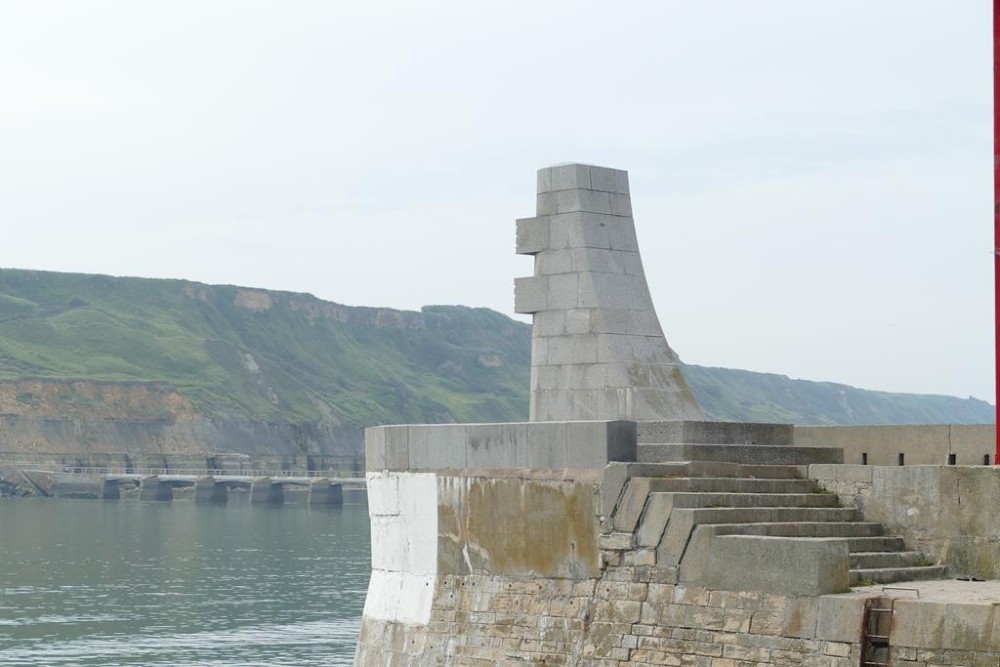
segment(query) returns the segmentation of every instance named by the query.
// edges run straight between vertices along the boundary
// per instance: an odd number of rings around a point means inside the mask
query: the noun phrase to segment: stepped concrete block
[[[741,464],[739,467],[739,475],[744,477],[778,479],[801,479],[807,477],[808,466],[790,465],[765,465]]]
[[[904,551],[905,547],[905,543],[903,539],[899,537],[888,537],[880,536],[878,537],[857,537],[849,538],[849,547],[852,554],[858,554],[868,552]]]
[[[343,488],[342,484],[336,483],[332,483],[327,480],[321,480],[310,484],[307,502],[310,505],[323,505],[336,506],[343,505],[344,499]]]
[[[802,540],[791,538],[752,536],[719,536],[714,539],[701,582],[705,587],[729,590],[749,590],[770,593],[802,596],[844,592],[849,588],[848,549],[846,542],[840,539]]]
[[[732,523],[780,523],[811,522],[846,522],[855,521],[859,515],[855,508],[823,507],[726,507],[704,508],[677,508],[674,512],[691,513],[694,524],[711,523],[715,524]]]
[[[619,275],[626,278],[626,267],[630,264],[625,253],[614,251],[610,249],[586,247],[582,248],[575,248],[563,251],[552,251],[563,253],[571,259],[569,270],[580,272],[589,272],[595,274],[603,273]]]
[[[675,421],[651,421],[641,422],[637,429],[637,436],[640,443],[669,444],[709,444],[791,446],[794,440],[794,426],[789,424],[698,421],[690,420],[679,420]]]
[[[591,179],[591,166],[577,163],[566,163],[553,166],[539,170],[538,187],[539,192],[575,189],[588,189],[592,188]],[[545,177],[541,176],[544,171]]]
[[[445,425],[408,425],[408,441],[410,470],[430,470],[461,469],[467,467],[467,425],[449,424]]]
[[[855,552],[852,549],[850,559],[850,568],[855,569],[880,569],[913,567],[921,558],[921,553],[909,551]]]
[[[525,466],[529,468],[565,468],[570,466],[567,444],[567,430],[565,422],[538,422],[526,424]]]
[[[652,480],[648,478],[632,478],[628,483],[614,513],[613,523],[615,530],[627,532],[634,532],[646,503]]]
[[[601,191],[617,193],[617,178],[618,170],[595,166],[590,166],[591,189]]]
[[[404,471],[410,469],[409,443],[409,430],[406,425],[383,427],[385,431],[385,462],[387,470]]]
[[[665,528],[663,536],[657,549],[657,564],[676,566],[680,564],[696,524],[692,510],[686,510],[674,509],[671,513]]]
[[[651,493],[648,497],[645,509],[642,515],[636,535],[636,543],[642,547],[655,548],[661,541],[676,499],[675,494],[661,493]]]
[[[284,492],[283,487],[280,483],[276,483],[270,478],[260,478],[253,481],[251,487],[251,504],[257,504],[280,505],[284,503]]]
[[[786,507],[811,508],[824,508],[839,507],[837,497],[830,494],[809,494],[729,493],[725,492],[709,493],[699,493],[682,492],[674,494],[673,506],[687,508]]]
[[[542,276],[518,278],[515,279],[515,304],[514,309],[516,313],[525,314],[535,313],[548,309],[548,277]]]
[[[1000,644],[1000,636],[994,634],[1000,629],[998,605],[964,603],[957,601],[945,604],[939,603],[934,604],[922,603],[920,599],[897,598],[894,605],[894,613],[892,641],[894,645],[904,645],[940,652],[950,650],[967,651],[996,651]],[[976,661],[976,665],[989,663]]]
[[[636,292],[636,277],[617,273],[600,273],[592,271],[580,279],[576,291],[577,303],[568,307],[589,308],[597,308],[604,303],[612,303],[638,306],[634,303],[634,296]]]
[[[545,303],[542,310],[560,310],[564,311],[577,308],[579,304],[579,286],[580,278],[574,272],[540,277],[546,281]],[[539,280],[538,276],[531,280]],[[518,292],[515,288],[515,297]]]
[[[687,463],[656,463],[652,464],[620,462],[610,462],[604,469],[600,492],[600,503],[599,514],[606,516],[613,515],[626,484],[630,479],[644,477],[656,479],[654,488],[659,490],[662,478],[680,478],[700,473],[692,471],[692,465]]]
[[[505,424],[469,425],[467,429],[467,441],[466,466],[470,468],[504,468],[525,467],[527,463],[527,425],[523,423]]]
[[[228,499],[228,488],[225,484],[217,483],[214,477],[210,476],[206,476],[196,480],[194,486],[194,502],[204,502],[225,503]]]
[[[554,249],[535,254],[535,272],[537,276],[547,276],[557,274],[565,274],[573,272],[573,251],[566,249]]]
[[[861,627],[862,627],[866,598],[841,595],[824,595],[818,599],[817,626],[817,638],[823,640],[853,644],[859,641]]]
[[[635,422],[616,420],[615,421],[579,422],[569,422],[566,427],[567,441],[567,451],[572,467],[592,468],[597,467],[603,468],[610,461],[636,461]]]
[[[850,585],[854,586],[870,580],[878,583],[885,584],[898,582],[941,579],[946,576],[947,568],[943,566],[925,566],[919,567],[881,568],[873,569],[851,569],[850,574]]]
[[[773,465],[804,465],[821,462],[832,463],[840,463],[843,459],[843,450],[838,448],[808,448],[788,446],[742,445],[678,444],[639,444],[637,455],[640,461],[675,461],[694,460],[725,461],[741,463],[765,463]]]
[[[549,248],[549,218],[544,216],[519,219],[516,222],[516,252],[520,254],[533,255]]]
[[[371,471],[380,471],[388,469],[386,458],[386,431],[385,427],[371,427],[365,429],[364,435],[365,447],[365,460],[366,470]],[[196,485],[196,500],[197,498],[197,483]]]
[[[173,486],[168,482],[161,481],[158,476],[151,476],[142,479],[140,483],[140,490],[139,499],[143,501],[171,501],[173,498]]]
[[[882,525],[877,523],[856,521],[839,522],[831,521],[799,521],[797,522],[772,522],[721,524],[708,524],[716,535],[731,534],[741,534],[786,537],[831,537],[852,538],[881,536],[883,531]]]

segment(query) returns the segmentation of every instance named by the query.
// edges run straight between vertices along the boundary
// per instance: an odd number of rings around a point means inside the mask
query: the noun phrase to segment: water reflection
[[[365,507],[252,506],[238,498],[222,507],[180,500],[169,503],[111,502],[44,499],[20,499],[0,501],[0,661],[5,665],[103,665],[351,665],[370,566],[368,517]]]

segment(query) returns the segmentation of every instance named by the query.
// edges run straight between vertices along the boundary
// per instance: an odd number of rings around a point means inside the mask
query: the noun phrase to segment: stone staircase
[[[864,521],[858,509],[841,507],[837,495],[821,491],[813,481],[805,478],[807,463],[839,463],[840,452],[790,446],[790,427],[775,425],[725,425],[731,428],[758,426],[757,431],[702,434],[707,438],[735,437],[748,442],[721,445],[704,442],[661,442],[666,438],[687,438],[682,422],[655,424],[639,431],[637,462],[609,464],[601,489],[606,545],[615,545],[621,553],[608,552],[607,557],[644,564],[652,581],[698,582],[705,574],[718,538],[780,538],[816,542],[837,540],[846,543],[849,586],[945,577],[945,567],[925,564],[919,552],[907,551],[901,538],[885,536],[881,524]],[[764,435],[779,441],[778,445],[762,445],[750,439]],[[763,542],[758,539],[746,542],[748,549]]]

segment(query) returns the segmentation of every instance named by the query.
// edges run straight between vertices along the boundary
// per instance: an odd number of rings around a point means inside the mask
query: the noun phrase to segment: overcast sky
[[[685,362],[779,373],[882,390],[949,394],[993,400],[991,6],[987,0],[655,0],[639,2],[473,1],[363,2],[0,0],[0,267],[176,278],[307,292],[339,303],[412,309],[428,304],[484,306],[512,315],[514,277],[532,273],[531,259],[514,255],[514,218],[534,215],[535,170],[555,162],[577,161],[629,170],[637,230],[651,291],[669,341]]]

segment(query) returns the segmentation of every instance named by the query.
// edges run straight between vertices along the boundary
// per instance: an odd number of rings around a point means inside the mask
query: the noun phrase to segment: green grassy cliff
[[[290,425],[300,439],[348,438],[347,449],[359,449],[361,428],[374,424],[526,420],[530,356],[530,326],[487,309],[435,306],[416,312],[344,306],[301,294],[188,282],[0,269],[0,414],[23,418],[103,420],[107,422],[266,424]],[[812,424],[931,423],[981,423],[993,420],[992,406],[974,399],[873,392],[827,383],[791,380],[784,376],[687,365],[685,373],[698,399],[713,418]]]

